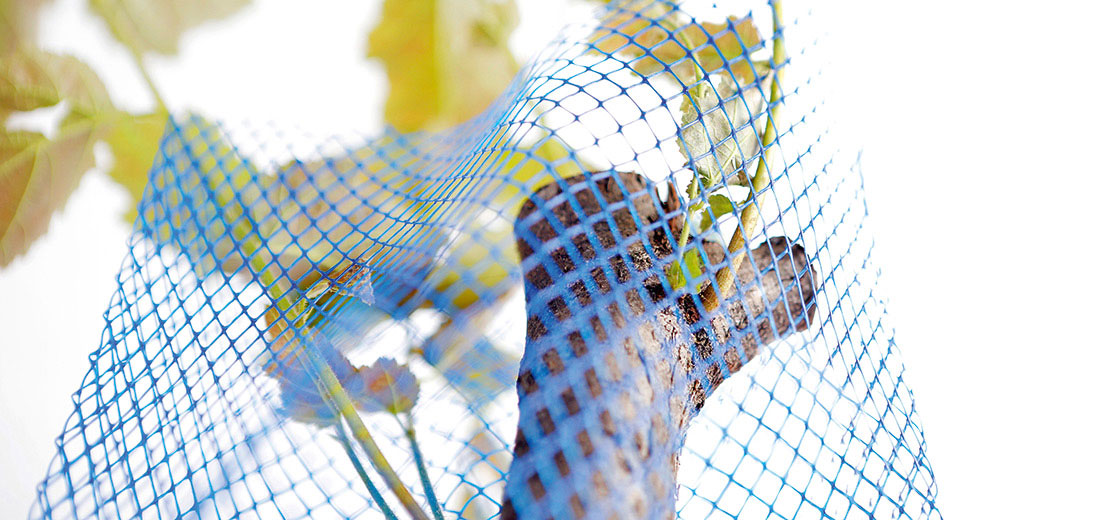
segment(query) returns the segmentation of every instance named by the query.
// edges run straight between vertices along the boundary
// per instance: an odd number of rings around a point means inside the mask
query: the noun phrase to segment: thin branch
[[[705,309],[711,311],[717,308],[721,301],[730,297],[735,287],[735,276],[732,272],[738,272],[743,261],[747,258],[747,254],[736,254],[745,244],[748,236],[753,235],[759,216],[759,206],[763,196],[762,192],[769,184],[768,149],[777,137],[774,122],[777,118],[781,104],[782,92],[780,83],[783,74],[781,67],[785,60],[785,49],[782,32],[783,28],[781,9],[781,0],[774,0],[771,4],[773,18],[774,36],[772,64],[773,75],[767,120],[761,143],[762,148],[755,176],[750,182],[750,191],[744,202],[738,225],[731,237],[728,246],[729,253],[733,255],[731,265],[721,270],[716,277],[717,284],[720,288],[720,296],[710,285],[707,291],[702,293],[702,302]]]
[[[372,498],[382,512],[387,520],[397,520],[396,515],[388,505],[384,498],[371,481],[369,476],[366,472],[346,433],[343,429],[341,424],[336,423],[337,437],[344,449],[348,457],[352,462],[360,478],[370,493]]]
[[[417,441],[411,413],[405,414],[405,422],[401,424],[407,438],[411,446],[417,468],[427,499],[431,506],[432,513],[436,520],[444,520],[443,514],[427,471],[427,466]],[[401,422],[400,416],[397,421]]]
[[[160,110],[164,111],[168,111],[167,105],[146,66],[142,55],[134,48],[130,46],[126,46],[144,81],[155,100]]]

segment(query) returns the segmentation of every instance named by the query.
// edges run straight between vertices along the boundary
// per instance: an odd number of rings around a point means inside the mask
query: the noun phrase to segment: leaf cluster
[[[62,208],[85,174],[96,164],[92,150],[97,143],[106,143],[114,160],[108,176],[127,190],[136,202],[141,196],[168,117],[164,105],[148,113],[134,114],[116,107],[98,74],[78,58],[37,49],[35,29],[40,1],[0,0],[0,113],[0,209],[0,268],[28,250],[34,240],[46,232],[51,216]],[[91,11],[105,21],[113,35],[128,49],[145,75],[141,57],[146,52],[174,54],[183,31],[204,21],[229,15],[247,4],[247,0],[220,1],[198,0],[90,0]],[[48,132],[9,129],[12,116],[42,109],[60,110],[61,119],[56,128]],[[126,218],[134,218],[134,210]]]
[[[722,218],[737,214],[737,207],[725,185],[751,186],[748,168],[761,153],[761,136],[756,123],[764,111],[764,100],[771,69],[769,61],[753,59],[766,46],[751,17],[728,16],[722,23],[693,20],[673,6],[644,0],[637,0],[618,6],[589,40],[596,52],[626,61],[632,70],[646,77],[663,73],[685,90],[680,112],[680,131],[675,142],[687,155],[693,175],[685,193],[688,201],[687,212],[679,242],[680,260],[668,266],[667,273],[672,287],[686,286],[689,275],[696,280],[704,271],[701,255],[686,249],[692,234],[703,234]]]

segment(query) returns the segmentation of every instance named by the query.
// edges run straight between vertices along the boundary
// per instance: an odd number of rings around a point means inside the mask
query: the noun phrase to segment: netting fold
[[[31,518],[382,518],[382,501],[395,513],[405,510],[360,449],[358,426],[345,413],[353,410],[423,509],[430,511],[429,491],[449,518],[941,518],[924,439],[877,284],[857,153],[838,147],[821,88],[820,15],[793,1],[779,28],[767,3],[739,13],[636,0],[604,7],[595,19],[567,29],[521,72],[499,100],[479,117],[447,132],[319,138],[267,125],[217,123],[193,114],[175,114],[166,128],[105,318],[106,326],[31,513]],[[349,411],[329,384],[332,375],[351,403]],[[410,425],[423,453],[419,460],[405,432]],[[430,490],[421,485],[420,466],[427,467]],[[774,58],[779,37],[788,59]]]

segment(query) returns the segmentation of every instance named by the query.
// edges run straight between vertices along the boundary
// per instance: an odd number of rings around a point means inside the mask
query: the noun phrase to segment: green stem
[[[668,19],[663,19],[658,22],[672,35],[676,38],[681,46],[688,50],[693,63],[694,75],[693,86],[687,89],[686,95],[682,101],[681,112],[685,114],[689,105],[698,106],[696,101],[706,94],[702,82],[704,77],[700,63],[694,50],[694,46],[685,33],[681,31],[673,21]],[[685,286],[689,281],[682,272],[682,266],[684,262],[684,253],[691,233],[690,222],[693,216],[692,206],[700,191],[700,183],[698,179],[698,173],[695,168],[694,177],[687,191],[689,206],[683,223],[678,242],[677,259],[670,269],[669,281],[672,287]]]
[[[783,75],[781,68],[785,60],[785,48],[782,32],[783,28],[781,8],[781,0],[774,0],[771,4],[773,20],[774,34],[772,63],[773,77],[770,89],[769,112],[761,142],[762,148],[756,172],[750,183],[750,191],[743,204],[744,208],[741,213],[739,224],[730,239],[728,246],[729,253],[734,255],[730,266],[723,269],[716,276],[717,284],[720,288],[720,295],[710,286],[708,292],[702,295],[703,305],[708,312],[716,309],[720,302],[730,296],[735,287],[735,277],[732,273],[738,271],[747,254],[735,254],[746,244],[746,237],[753,234],[758,220],[758,209],[763,196],[762,192],[770,183],[767,150],[778,136],[773,123],[777,118],[781,104],[782,92],[780,83]]]
[[[349,438],[343,429],[342,425],[337,423],[335,426],[337,430],[337,437],[344,449],[347,455],[354,465],[355,469],[365,486],[369,491],[373,500],[377,504],[387,520],[398,520],[395,514],[385,501],[384,498],[371,481],[351,443]]]
[[[408,413],[402,427],[411,446],[417,468],[427,499],[431,506],[432,512],[436,520],[445,520],[429,477],[425,461],[416,438],[412,415]],[[402,420],[398,417],[399,422]]]
[[[143,58],[139,51],[130,46],[126,46],[143,79],[155,100],[160,110],[164,111],[168,110],[167,105],[146,66]]]

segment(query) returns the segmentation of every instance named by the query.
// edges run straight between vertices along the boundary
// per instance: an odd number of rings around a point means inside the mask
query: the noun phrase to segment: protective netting
[[[361,420],[424,510],[431,511],[405,431],[408,405],[433,489],[447,517],[484,518],[937,518],[935,487],[913,401],[878,295],[857,156],[833,143],[821,90],[817,16],[786,17],[779,29],[767,4],[734,18],[643,1],[605,8],[597,20],[567,29],[481,117],[445,133],[320,139],[263,126],[217,124],[189,114],[171,119],[157,156],[102,333],[31,517],[93,518],[312,518],[382,516],[363,479],[372,480],[394,512],[405,510],[351,442],[358,432],[341,418],[342,404],[320,379],[325,365],[349,394]],[[784,61],[772,56],[776,37],[786,40]],[[741,228],[751,214],[754,233]]]

